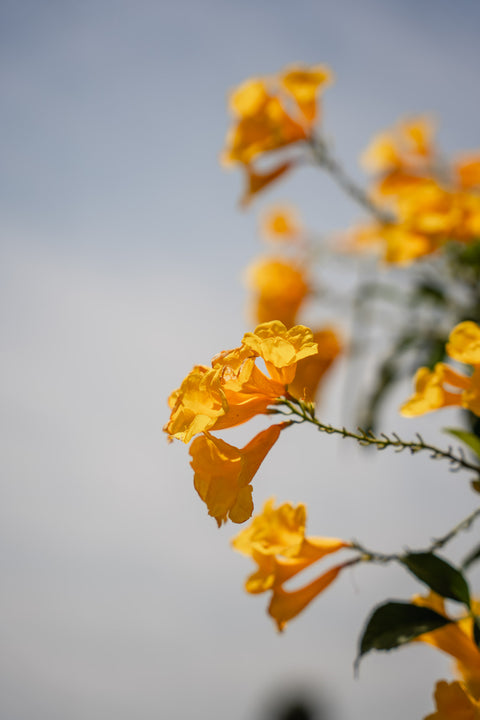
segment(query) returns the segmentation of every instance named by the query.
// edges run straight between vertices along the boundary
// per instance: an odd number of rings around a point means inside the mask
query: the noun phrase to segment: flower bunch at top
[[[294,164],[292,160],[284,158],[267,172],[258,171],[254,164],[258,158],[299,142],[306,141],[311,137],[313,126],[318,117],[317,95],[331,82],[331,74],[328,68],[321,65],[310,68],[298,65],[288,67],[278,75],[248,79],[231,93],[229,101],[229,109],[235,121],[227,136],[226,147],[221,159],[226,165],[239,164],[244,168],[247,178],[247,187],[243,200],[244,204],[248,203],[254,195],[289,170]]]
[[[407,417],[413,417],[448,406],[459,406],[469,410],[480,417],[480,326],[471,321],[466,321],[459,324],[452,330],[446,348],[447,354],[454,360],[473,366],[473,372],[469,377],[461,374],[445,363],[437,363],[432,371],[426,367],[419,368],[415,376],[415,391],[413,395],[401,408],[401,414]]]
[[[275,509],[273,498],[266,502],[262,513],[254,517],[249,526],[233,539],[232,544],[235,550],[253,558],[259,568],[246,580],[246,591],[255,594],[271,590],[272,594],[268,612],[275,621],[279,630],[283,630],[287,622],[296,616],[314,599],[333,582],[340,572],[348,563],[335,566],[307,585],[297,590],[288,591],[283,588],[284,584],[303,570],[327,555],[348,547],[351,543],[335,538],[313,537],[305,537],[306,509],[302,503],[295,508],[287,502]]]
[[[312,333],[307,327],[298,325],[288,329],[279,321],[260,324],[253,333],[246,333],[240,347],[220,353],[213,358],[211,367],[196,365],[170,397],[171,416],[164,428],[170,439],[177,438],[188,444],[194,437],[190,450],[196,490],[207,505],[209,514],[215,517],[219,526],[229,518],[234,522],[242,523],[252,515],[253,507],[251,481],[266,455],[278,438],[281,430],[288,426],[288,422],[273,425],[258,434],[241,450],[215,436],[211,432],[237,426],[260,414],[268,414],[272,406],[283,401],[288,393],[287,387],[294,379],[298,362],[319,352]],[[264,374],[255,363],[258,357],[264,361],[268,374]]]
[[[480,236],[480,153],[461,156],[450,164],[440,158],[434,143],[434,125],[428,118],[417,117],[400,122],[393,129],[377,135],[362,156],[363,163],[368,170],[374,173],[372,195],[381,212],[393,218],[389,221],[377,220],[354,229],[352,233],[353,242],[357,246],[376,244],[382,246],[384,258],[387,262],[404,265],[438,251],[449,241],[468,243],[478,240]]]

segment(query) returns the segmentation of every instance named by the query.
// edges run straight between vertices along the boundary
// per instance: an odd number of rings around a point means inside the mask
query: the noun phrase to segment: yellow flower
[[[398,123],[393,129],[381,133],[374,138],[363,154],[361,160],[366,169],[373,172],[388,173],[403,168],[414,167],[424,164],[426,159],[430,159],[433,155],[433,144],[434,126],[430,118],[422,117],[416,117]]]
[[[317,116],[317,97],[321,88],[326,86],[330,79],[330,71],[322,66],[311,67],[296,66],[288,68],[278,76],[252,78],[245,81],[230,95],[229,108],[235,120],[227,135],[226,146],[221,159],[225,165],[240,164],[247,170],[247,189],[241,202],[247,204],[255,193],[266,187],[293,166],[294,162],[289,160],[278,165],[269,172],[259,173],[251,164],[259,157],[282,149],[293,144],[308,140],[312,132],[312,124]]]
[[[254,594],[272,590],[272,596],[268,612],[276,621],[278,629],[282,630],[287,622],[298,614],[334,580],[344,565],[334,567],[303,588],[293,591],[285,591],[282,585],[304,569],[327,555],[349,546],[345,541],[335,538],[305,537],[306,509],[302,503],[295,508],[287,502],[275,509],[273,498],[265,503],[262,514],[255,516],[250,525],[241,532],[231,543],[237,551],[251,557],[259,567],[246,581],[246,591]]]
[[[220,373],[201,365],[194,367],[181,384],[180,388],[173,392],[169,399],[169,404],[172,409],[170,420],[163,429],[171,436],[188,443],[194,435],[211,428],[220,416],[224,415],[228,407],[225,395],[221,387]]]
[[[294,98],[305,120],[311,125],[316,119],[317,115],[317,96],[320,90],[325,88],[332,82],[332,76],[331,72],[327,67],[320,65],[310,68],[299,65],[287,68],[280,76],[280,81],[283,86]]]
[[[263,215],[261,221],[260,232],[266,239],[276,241],[285,241],[289,242],[296,239],[301,231],[301,227],[298,216],[293,208],[284,206],[275,206],[269,208]]]
[[[480,696],[480,651],[473,638],[473,622],[471,617],[465,616],[436,630],[418,636],[415,641],[425,642],[455,658],[457,670],[469,692],[478,700]],[[433,593],[431,593],[425,597],[418,596],[414,598],[414,603],[430,608],[447,617],[443,598]],[[480,603],[473,602],[473,611],[480,614]]]
[[[310,292],[310,288],[304,269],[296,263],[282,258],[272,258],[270,259],[261,259],[250,265],[246,272],[247,282],[254,292],[254,307],[253,314],[257,322],[261,323],[279,319],[288,327],[294,325],[299,310],[303,302]]]
[[[401,408],[400,413],[407,417],[413,417],[448,406],[459,406],[470,410],[475,414],[480,416],[480,327],[469,320],[458,325],[452,331],[445,351],[454,359],[473,365],[473,374],[469,377],[462,375],[444,363],[437,363],[432,371],[425,367],[420,368],[415,375],[415,393]]]
[[[236,523],[243,523],[252,515],[253,507],[251,482],[262,462],[278,438],[280,433],[289,423],[286,422],[274,425],[259,433],[241,450],[206,432],[193,440],[190,448],[191,464],[194,471],[194,485],[201,498],[207,505],[209,514],[215,518],[219,527],[229,518]]]
[[[243,345],[247,346],[263,359],[271,378],[287,385],[293,380],[298,362],[304,358],[316,354],[319,346],[314,342],[312,331],[303,325],[296,325],[288,330],[281,321],[273,321],[258,325],[254,332],[244,334]]]
[[[454,163],[454,170],[456,174],[458,184],[465,189],[479,188],[480,184],[480,155],[478,152],[474,154],[465,155],[457,159]]]
[[[318,346],[318,353],[310,356],[299,361],[294,379],[289,386],[289,392],[296,397],[308,401],[314,401],[320,383],[342,350],[342,345],[336,332],[330,328],[324,328],[313,333],[313,338]]]
[[[437,683],[434,696],[437,710],[436,712],[425,717],[424,720],[480,720],[480,702],[472,697],[461,683],[457,681],[449,683],[445,681],[441,681]]]

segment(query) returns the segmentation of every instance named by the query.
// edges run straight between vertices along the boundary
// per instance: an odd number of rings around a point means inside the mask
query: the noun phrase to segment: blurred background
[[[352,669],[358,634],[372,606],[388,598],[408,599],[420,586],[397,568],[356,568],[345,574],[279,636],[266,612],[266,596],[248,596],[242,588],[251,564],[228,547],[237,526],[218,528],[194,492],[187,448],[178,442],[168,447],[162,428],[168,417],[166,398],[195,363],[208,363],[215,352],[238,345],[247,325],[242,271],[260,250],[257,229],[259,211],[273,201],[297,203],[306,225],[323,232],[345,227],[362,214],[319,170],[303,169],[267,193],[247,212],[240,212],[241,174],[222,170],[218,161],[227,128],[226,92],[249,76],[273,73],[294,62],[329,64],[337,80],[324,96],[324,126],[348,172],[361,179],[357,158],[374,133],[410,113],[429,112],[439,119],[439,142],[446,152],[479,148],[479,5],[473,0],[414,0],[256,1],[187,0],[1,0],[0,9],[2,110],[1,217],[1,475],[0,714],[6,720],[125,720],[129,719],[340,720],[421,718],[433,710],[431,695],[436,678],[451,677],[450,661],[423,645],[365,658],[356,680]],[[257,510],[268,497],[309,504],[309,534],[356,538],[382,552],[424,546],[468,513],[473,502],[466,478],[427,458],[371,453],[304,427],[281,437],[253,482]],[[435,441],[437,427],[456,424],[455,410],[420,421],[400,419],[395,409],[410,389],[398,388],[382,426],[410,438],[418,428]],[[347,424],[342,393],[347,368],[338,366],[324,391],[321,418]],[[452,545],[452,557],[462,557],[462,539]],[[337,321],[329,308],[323,319]]]

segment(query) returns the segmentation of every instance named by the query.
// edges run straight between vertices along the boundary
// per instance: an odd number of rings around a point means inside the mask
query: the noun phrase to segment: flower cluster
[[[254,517],[250,525],[240,532],[232,541],[234,549],[252,558],[257,565],[257,570],[246,580],[246,591],[253,594],[272,591],[268,612],[275,621],[279,631],[283,630],[287,622],[296,616],[335,580],[342,569],[347,566],[348,562],[333,567],[305,586],[297,590],[289,591],[284,588],[285,583],[309,566],[330,554],[350,546],[350,543],[335,538],[313,537],[305,537],[306,509],[302,503],[295,508],[287,502],[275,509],[273,498],[266,502],[262,513]]]
[[[288,329],[281,322],[273,321],[259,325],[253,333],[246,333],[240,347],[221,353],[213,358],[211,367],[196,365],[169,399],[171,417],[164,429],[171,439],[175,438],[187,443],[194,438],[190,448],[195,488],[219,526],[229,518],[235,523],[242,523],[252,515],[253,507],[251,482],[263,460],[278,438],[281,430],[288,426],[288,422],[273,425],[258,434],[241,450],[214,436],[211,432],[237,426],[260,414],[268,414],[272,406],[283,401],[288,393],[288,385],[294,380],[298,362],[317,354],[318,347],[309,328],[299,325]],[[258,357],[264,361],[268,374],[264,374],[255,363]]]
[[[300,142],[308,141],[312,134],[314,125],[319,115],[317,96],[331,81],[331,74],[328,68],[320,65],[309,68],[302,66],[290,66],[278,75],[248,79],[230,94],[229,109],[235,121],[227,136],[226,147],[222,157],[224,164],[240,164],[246,173],[247,186],[242,203],[247,204],[254,195],[290,170],[296,162],[290,158],[284,157],[275,161],[275,165],[266,172],[258,170],[254,164],[259,158]]]
[[[374,173],[372,196],[386,219],[382,222],[378,219],[354,229],[351,235],[355,246],[378,245],[383,249],[384,259],[390,263],[405,265],[415,260],[437,252],[448,242],[472,243],[480,237],[480,157],[478,153],[460,157],[449,164],[441,159],[434,143],[433,124],[429,119],[420,117],[403,121],[391,130],[379,134],[372,142],[363,155],[363,162],[366,168]]]
[[[473,366],[473,373],[469,376],[463,375],[445,363],[437,363],[432,371],[426,367],[419,368],[415,377],[415,393],[401,408],[402,415],[409,417],[418,416],[428,412],[449,406],[459,406],[471,411],[476,415],[480,416],[480,326],[471,321],[464,321],[456,326],[451,332],[446,349],[447,354],[454,360]]]

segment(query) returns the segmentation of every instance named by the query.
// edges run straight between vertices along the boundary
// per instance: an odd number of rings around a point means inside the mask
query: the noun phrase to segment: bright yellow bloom
[[[456,668],[470,694],[478,700],[480,696],[480,651],[473,638],[473,622],[471,617],[466,616],[435,630],[418,636],[415,641],[425,642],[450,655],[456,660]],[[434,593],[430,593],[426,598],[418,596],[413,599],[416,604],[431,608],[448,618],[445,610],[444,599]],[[473,611],[480,614],[480,603],[473,602]]]
[[[262,514],[255,516],[249,526],[233,539],[232,544],[236,550],[250,557],[256,562],[258,569],[246,580],[246,591],[254,594],[272,590],[269,612],[276,622],[279,630],[283,629],[287,621],[293,618],[302,610],[336,578],[343,565],[331,569],[305,587],[291,592],[284,590],[283,584],[304,569],[327,555],[349,546],[345,541],[335,538],[305,537],[306,509],[302,504],[294,507],[287,502],[275,509],[271,498],[265,504]]]
[[[446,349],[447,353],[454,359],[473,365],[473,374],[469,377],[462,375],[444,363],[437,363],[432,371],[425,367],[420,368],[415,375],[415,393],[401,408],[400,413],[407,417],[413,417],[448,406],[460,406],[470,410],[475,414],[480,416],[480,327],[469,320],[458,325],[452,330]]]
[[[342,351],[342,345],[338,335],[332,328],[325,328],[313,332],[313,338],[318,346],[318,353],[310,356],[299,361],[294,379],[289,386],[289,392],[296,397],[308,401],[314,401],[320,383],[338,356]]]
[[[480,186],[480,154],[476,153],[463,156],[457,159],[454,163],[454,170],[456,174],[458,184],[465,189],[478,189]]]
[[[271,378],[287,385],[293,380],[298,362],[308,356],[315,355],[318,351],[318,347],[313,338],[312,330],[302,325],[297,325],[289,329],[280,321],[273,321],[258,325],[253,333],[245,333],[242,344],[252,349],[264,361]]]
[[[241,450],[206,432],[193,440],[190,449],[192,458],[191,465],[194,471],[194,485],[201,498],[207,505],[209,514],[215,518],[219,527],[229,518],[236,523],[243,523],[252,515],[253,506],[251,482],[265,457],[277,440],[282,429],[290,424],[286,422],[274,425],[259,433]]]
[[[449,683],[445,681],[441,681],[437,683],[434,696],[437,710],[436,712],[425,717],[424,720],[480,720],[480,702],[476,700],[469,694],[464,685],[457,681]]]
[[[221,380],[218,372],[203,366],[195,366],[182,383],[179,389],[173,392],[169,399],[169,404],[172,409],[170,420],[163,429],[171,436],[188,443],[194,435],[211,428],[220,416],[224,415],[228,407],[225,395],[221,387]]]
[[[260,232],[266,239],[276,241],[285,241],[289,242],[296,239],[301,231],[301,227],[297,213],[293,208],[284,206],[274,206],[265,211],[261,219]]]
[[[254,308],[252,313],[257,323],[279,320],[289,327],[294,325],[300,308],[310,291],[309,283],[304,269],[296,263],[282,258],[267,258],[255,261],[247,268],[246,275],[248,285],[252,288],[254,295],[253,303]]]

